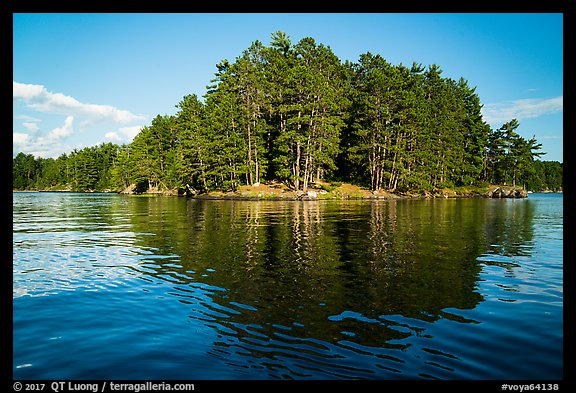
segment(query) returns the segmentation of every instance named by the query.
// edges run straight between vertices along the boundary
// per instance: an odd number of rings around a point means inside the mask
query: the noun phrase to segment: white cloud
[[[37,123],[41,122],[41,119],[36,118],[26,115],[21,115],[16,117],[16,119],[20,120],[24,120],[24,122],[22,122],[22,126],[26,128],[27,130],[32,132],[34,133],[40,129],[40,128]]]
[[[485,121],[490,124],[501,124],[515,118],[519,120],[529,118],[533,118],[548,114],[558,113],[563,111],[563,95],[557,97],[542,99],[521,99],[513,101],[507,101],[499,103],[486,104],[482,109],[482,114]]]
[[[21,116],[17,116],[16,119],[23,120],[30,122],[39,122],[42,120],[37,118],[36,118],[26,115],[19,115]]]
[[[41,85],[23,84],[13,81],[13,98],[21,98],[25,100],[29,100],[41,95],[46,92],[45,88]]]
[[[21,151],[25,153],[43,157],[55,157],[68,150],[68,147],[63,145],[63,141],[74,133],[73,124],[74,120],[74,116],[68,116],[65,120],[63,126],[52,129],[46,136],[36,136],[24,133],[13,132],[13,151]]]
[[[66,115],[87,116],[91,121],[107,120],[122,124],[145,119],[144,115],[136,115],[126,110],[121,110],[109,105],[105,105],[82,103],[72,97],[59,93],[54,93],[50,92],[42,85],[24,84],[13,81],[13,100],[21,100],[30,108],[40,112],[57,113]]]
[[[19,146],[21,146],[27,144],[31,137],[29,134],[13,132],[13,144]]]
[[[122,127],[118,130],[127,137],[128,137],[129,141],[132,141],[135,136],[140,132],[143,126],[132,126],[128,127]]]
[[[82,142],[76,141],[73,145],[94,144],[98,141],[107,140],[117,143],[130,142],[143,126],[132,125],[136,122],[140,123],[147,118],[109,105],[94,104],[81,102],[75,98],[61,93],[50,92],[42,85],[20,83],[13,80],[13,104],[22,106],[32,113],[28,114],[20,114],[14,117],[15,121],[21,120],[20,129],[13,131],[13,149],[15,153],[20,151],[43,157],[55,157],[70,149],[69,142],[71,137],[82,138]],[[42,130],[45,126],[45,116],[40,114],[51,114],[62,115],[63,124],[51,130]],[[114,130],[106,133],[101,129],[105,127]]]
[[[124,140],[115,132],[109,132],[104,135],[105,139],[110,141],[113,142],[120,143]]]
[[[37,123],[35,122],[23,122],[22,125],[28,130],[32,132],[35,132],[39,130],[39,127]]]
[[[73,120],[74,120],[73,116],[68,116],[65,121],[64,125],[61,127],[53,129],[46,137],[41,137],[37,139],[48,142],[59,140],[64,138],[73,134]]]
[[[122,127],[117,130],[117,132],[109,132],[104,135],[105,139],[113,142],[120,143],[130,143],[134,138],[141,130],[143,126],[131,126],[129,127]]]

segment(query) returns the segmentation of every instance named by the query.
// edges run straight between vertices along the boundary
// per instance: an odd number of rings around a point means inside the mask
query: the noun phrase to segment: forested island
[[[104,191],[190,195],[232,194],[263,187],[288,190],[299,195],[317,190],[332,193],[344,184],[374,194],[417,194],[436,195],[438,190],[484,190],[494,183],[532,191],[561,191],[563,187],[563,164],[555,161],[540,161],[541,146],[535,138],[525,139],[516,132],[520,124],[513,118],[494,131],[482,118],[480,98],[464,78],[458,80],[442,77],[442,69],[436,63],[426,67],[416,62],[410,67],[389,64],[380,54],[364,53],[356,62],[342,61],[326,46],[308,37],[293,44],[286,33],[275,32],[268,47],[256,40],[233,63],[225,59],[216,65],[217,70],[203,101],[193,94],[184,96],[175,115],[158,115],[127,145],[107,143],[72,151],[57,158],[44,158],[20,152],[13,159],[13,190]]]

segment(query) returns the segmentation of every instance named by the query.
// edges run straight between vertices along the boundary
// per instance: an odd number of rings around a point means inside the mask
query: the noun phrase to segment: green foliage
[[[533,170],[525,182],[525,189],[532,191],[550,191],[557,192],[563,190],[563,164],[556,161],[544,161],[536,160],[533,164]]]
[[[489,135],[487,148],[485,152],[485,173],[484,178],[492,183],[517,185],[521,184],[525,189],[529,182],[531,187],[536,186],[539,182],[541,187],[547,188],[542,181],[538,181],[538,176],[542,177],[541,173],[537,174],[538,165],[534,159],[541,156],[546,153],[540,152],[541,144],[537,143],[535,137],[527,140],[514,131],[521,125],[516,118],[510,121],[505,123],[498,129],[494,131]]]
[[[13,188],[21,190],[33,188],[35,183],[38,164],[32,154],[25,154],[20,152],[13,159]]]
[[[435,64],[426,67],[416,62],[410,67],[389,64],[382,56],[368,52],[360,55],[357,62],[341,62],[331,49],[308,36],[293,44],[288,34],[278,31],[273,33],[268,47],[256,40],[233,61],[223,60],[215,66],[217,70],[202,103],[194,94],[183,97],[174,116],[158,115],[128,145],[120,146],[109,143],[70,152],[55,159],[46,159],[20,153],[13,158],[13,188],[24,189],[121,190],[133,184],[140,193],[150,189],[206,192],[216,190],[227,191],[269,180],[279,180],[297,190],[306,191],[310,184],[323,184],[322,180],[336,180],[369,187],[373,191],[421,192],[444,188],[473,187],[487,182],[520,185],[532,190],[562,190],[562,164],[537,160],[541,146],[534,137],[528,140],[516,133],[519,123],[515,118],[494,131],[482,120],[480,99],[464,78],[457,80],[443,77],[441,68]],[[335,191],[329,186],[322,186],[328,191]]]
[[[39,157],[35,158],[30,154],[19,153],[13,160],[13,188],[20,190],[63,190],[67,189],[77,191],[101,191],[116,188],[114,184],[114,167],[119,148],[116,144],[104,143],[98,146],[90,147],[79,150],[73,150],[69,155],[63,154],[56,159]]]

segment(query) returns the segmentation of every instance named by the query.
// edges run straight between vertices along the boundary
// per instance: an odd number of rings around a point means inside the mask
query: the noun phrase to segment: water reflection
[[[530,347],[549,348],[538,352],[558,355],[559,317],[553,315],[561,304],[561,265],[543,268],[537,259],[553,260],[556,251],[542,246],[535,237],[536,202],[486,199],[452,200],[333,201],[204,201],[167,197],[134,197],[110,195],[49,194],[14,200],[14,248],[15,350],[19,364],[35,364],[18,370],[19,376],[54,379],[55,374],[35,372],[40,354],[53,347],[58,355],[43,361],[67,370],[66,364],[76,364],[67,377],[81,377],[88,369],[105,378],[253,378],[457,378],[508,377],[510,355],[532,360],[512,363],[527,369],[550,370],[543,376],[557,375],[560,366],[548,356],[530,357]],[[67,352],[64,356],[54,345],[68,338],[67,346],[81,346],[88,359],[101,359],[100,368]],[[97,333],[77,328],[100,316]],[[42,333],[35,342],[27,329],[39,329]],[[562,244],[555,231],[551,232],[551,245]],[[112,350],[98,344],[98,336],[110,342]],[[515,372],[514,377],[536,375],[523,369]],[[539,304],[530,308],[505,308],[514,305]],[[31,304],[36,306],[31,314],[24,312]],[[62,337],[48,343],[43,337]],[[103,375],[114,364],[112,374]]]
[[[126,273],[126,267],[131,265],[130,256],[134,254],[133,243],[136,235],[130,231],[132,225],[124,213],[128,201],[108,195],[96,194],[81,194],[23,193],[14,198],[13,245],[14,272],[13,296],[44,296],[65,292],[72,292],[78,289],[98,291],[123,280]]]
[[[513,199],[500,204],[496,203],[489,204],[490,209],[487,209],[486,214],[491,216],[489,224],[485,228],[490,241],[488,252],[501,255],[510,256],[530,256],[533,245],[532,240],[534,235],[533,230],[533,225],[535,204],[529,200],[517,200]]]
[[[324,377],[377,375],[406,371],[406,349],[415,344],[410,337],[428,337],[425,330],[440,318],[470,325],[480,322],[460,315],[457,310],[474,309],[484,299],[477,287],[484,260],[478,258],[490,250],[513,255],[530,253],[532,208],[528,202],[509,206],[498,201],[474,200],[331,201],[283,202],[206,201],[141,197],[130,202],[133,232],[153,232],[159,236],[143,238],[141,246],[155,247],[160,255],[178,255],[177,262],[159,259],[147,266],[149,274],[176,284],[174,295],[183,299],[190,295],[182,288],[199,282],[224,291],[212,293],[206,305],[217,318],[207,324],[219,333],[210,354],[242,368],[265,368],[267,375],[295,377],[325,370]],[[343,360],[351,352],[357,357],[371,356],[370,369],[361,360],[356,368]],[[424,348],[433,357],[458,358],[439,349]],[[494,243],[503,249],[494,249]]]

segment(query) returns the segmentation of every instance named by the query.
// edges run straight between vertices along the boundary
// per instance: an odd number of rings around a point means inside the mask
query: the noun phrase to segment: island
[[[463,76],[457,80],[444,76],[439,64],[424,66],[416,61],[410,66],[391,64],[379,54],[363,53],[356,62],[340,60],[329,47],[307,36],[294,44],[286,33],[278,31],[272,34],[269,46],[256,40],[233,61],[223,60],[216,65],[215,76],[203,98],[188,93],[176,106],[175,115],[158,115],[135,136],[132,142],[120,146],[110,142],[65,153],[56,158],[43,158],[20,152],[13,159],[13,190],[114,191],[131,194],[184,195],[203,198],[365,198],[485,196],[498,198],[527,197],[527,191],[562,190],[563,163],[539,160],[544,153],[535,137],[525,139],[518,131],[520,124],[514,117],[495,130],[482,118],[480,97]]]

